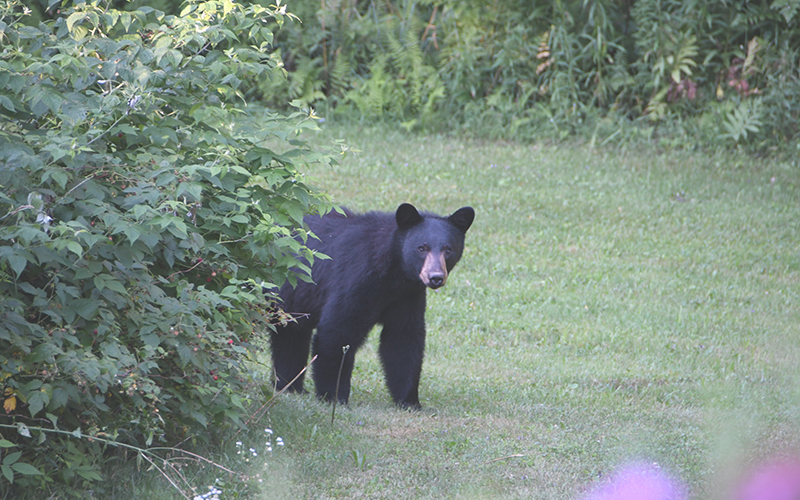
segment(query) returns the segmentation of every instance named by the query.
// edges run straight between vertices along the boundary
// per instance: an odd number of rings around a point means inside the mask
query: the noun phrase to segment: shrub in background
[[[508,138],[565,137],[579,132],[606,141],[672,136],[689,146],[712,144],[720,146],[740,145],[755,149],[782,148],[800,142],[800,115],[797,104],[800,41],[799,0],[725,1],[636,0],[478,1],[397,0],[382,2],[359,0],[302,2],[303,25],[292,23],[278,34],[276,43],[287,58],[288,80],[267,82],[262,88],[278,85],[306,103],[317,103],[331,115],[399,119],[405,127],[447,128],[483,136]]]
[[[299,167],[308,162],[331,162],[332,155],[318,153],[292,138],[299,129],[316,126],[313,114],[297,111],[284,116],[252,108],[244,98],[248,81],[268,80],[281,71],[281,58],[270,48],[274,30],[287,16],[284,6],[244,6],[229,0],[187,2],[176,17],[147,7],[122,12],[96,0],[75,3],[50,19],[32,26],[24,24],[27,7],[14,0],[0,4],[0,365],[3,408],[0,412],[0,490],[63,487],[76,492],[98,478],[107,439],[140,446],[173,444],[186,439],[209,440],[224,427],[241,422],[252,379],[247,367],[252,357],[253,337],[277,319],[271,305],[276,284],[297,279],[298,256],[314,259],[304,244],[303,214],[328,209],[328,200],[304,183]],[[287,151],[276,152],[269,144],[283,144]]]
[[[434,10],[432,6],[410,2],[402,4],[353,0],[323,1],[318,3],[304,2],[297,4],[297,13],[304,23],[288,23],[276,36],[276,44],[282,51],[288,72],[287,79],[261,82],[260,88],[264,96],[288,95],[307,105],[315,102],[329,112],[335,109],[351,110],[368,119],[387,117],[401,122],[407,128],[429,123],[445,91],[436,62],[435,30],[428,35],[427,20]],[[266,98],[269,104],[282,104]]]

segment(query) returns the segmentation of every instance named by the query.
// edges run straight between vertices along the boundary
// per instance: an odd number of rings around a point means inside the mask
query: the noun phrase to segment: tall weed
[[[317,103],[331,113],[397,120],[407,127],[446,128],[474,135],[523,139],[544,134],[559,137],[581,134],[612,141],[621,136],[595,137],[607,115],[626,117],[624,123],[649,130],[654,126],[664,135],[674,131],[690,145],[779,149],[797,139],[797,105],[800,38],[794,1],[716,2],[665,0],[556,0],[539,2],[424,1],[398,0],[382,2],[322,0],[302,6],[303,25],[296,24],[278,35],[277,41],[287,61],[288,80],[263,83],[265,97],[287,91],[307,104]],[[765,119],[745,121],[757,106]],[[722,121],[706,120],[726,108]],[[708,140],[692,140],[699,128]],[[720,127],[722,122],[740,128],[728,130]]]

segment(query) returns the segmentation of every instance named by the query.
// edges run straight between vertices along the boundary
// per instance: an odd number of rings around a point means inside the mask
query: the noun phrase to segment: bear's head
[[[445,285],[448,274],[459,260],[463,252],[465,235],[474,220],[474,210],[470,207],[462,207],[447,218],[425,213],[420,214],[412,204],[404,203],[396,210],[396,219],[399,232],[402,236],[402,256],[404,268],[409,277],[417,275],[423,284],[433,290]]]

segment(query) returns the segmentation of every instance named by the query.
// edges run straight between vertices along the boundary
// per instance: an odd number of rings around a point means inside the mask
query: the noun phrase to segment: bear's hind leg
[[[307,366],[313,327],[307,319],[301,319],[296,323],[291,322],[284,326],[277,325],[275,331],[271,332],[272,357],[275,374],[276,390],[281,391]],[[288,388],[287,392],[304,393],[304,373]]]
[[[338,381],[338,402],[346,405],[349,400],[352,374],[356,353],[365,340],[370,330],[377,323],[377,317],[370,314],[367,309],[354,310],[351,304],[359,302],[352,298],[342,296],[339,301],[328,304],[323,312],[312,342],[312,354],[318,356],[313,365],[312,371],[317,396],[321,399],[332,403],[337,397],[337,379]],[[348,351],[344,353],[344,346],[349,346]]]
[[[313,375],[317,396],[324,401],[332,402],[338,397],[338,403],[348,404],[351,385],[351,379],[355,358],[355,353],[361,342],[355,339],[351,342],[326,333],[325,325],[320,325],[313,340],[313,352],[317,357],[313,367]],[[345,354],[344,347],[348,345],[350,346]],[[337,392],[337,379],[339,383]]]

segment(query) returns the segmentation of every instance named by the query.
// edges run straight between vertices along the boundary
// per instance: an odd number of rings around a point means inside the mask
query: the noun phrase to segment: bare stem
[[[316,354],[307,365],[280,391],[271,398],[245,422],[245,426],[249,424],[255,417],[255,424],[259,421],[270,407],[274,404],[273,402],[280,396],[289,389],[298,378],[305,373],[318,356]],[[260,412],[260,416],[256,417]],[[237,436],[241,429],[236,434]]]
[[[335,412],[336,406],[338,402],[339,388],[340,381],[344,363],[346,358],[346,355],[350,348],[350,345],[346,345],[341,348],[343,353],[337,378],[337,382],[336,386],[335,397],[333,403],[331,422],[331,425],[333,425],[335,416]]]

